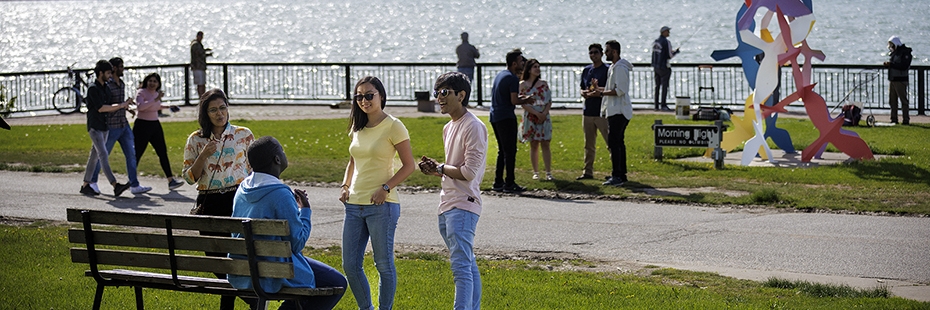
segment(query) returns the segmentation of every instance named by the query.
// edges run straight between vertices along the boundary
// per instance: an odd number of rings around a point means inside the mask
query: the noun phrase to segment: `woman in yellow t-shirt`
[[[371,240],[375,264],[380,275],[379,310],[392,309],[397,281],[393,250],[395,229],[400,215],[400,206],[397,192],[392,190],[410,175],[416,167],[412,153],[408,132],[401,121],[383,111],[386,103],[385,87],[377,77],[366,76],[356,83],[348,133],[353,138],[349,147],[350,158],[347,165],[339,199],[345,206],[345,215],[342,246],[343,266],[349,285],[360,309],[373,309],[369,284],[363,268],[364,253],[369,239]],[[395,155],[399,156],[403,166],[395,172],[394,165]]]

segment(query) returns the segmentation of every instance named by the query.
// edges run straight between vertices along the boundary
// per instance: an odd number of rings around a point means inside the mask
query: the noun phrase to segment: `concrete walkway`
[[[598,270],[638,271],[648,264],[682,269],[713,272],[738,278],[762,281],[772,277],[849,285],[867,289],[885,285],[897,296],[930,302],[930,218],[813,213],[768,209],[717,208],[618,201],[548,200],[487,193],[484,197],[485,204],[476,239],[477,252],[485,257],[524,257],[569,259],[580,258],[598,262]],[[0,217],[34,219],[65,220],[65,208],[83,208],[147,212],[186,213],[193,206],[196,192],[190,185],[170,192],[162,178],[140,177],[142,184],[156,187],[151,193],[134,197],[129,192],[118,198],[107,195],[89,197],[78,194],[82,175],[0,171]],[[444,247],[438,234],[436,214],[438,193],[402,192],[402,212],[396,238],[399,251],[441,251]],[[338,189],[324,186],[295,185],[307,190],[314,209],[314,228],[309,246],[340,244],[343,210],[337,199]],[[349,111],[310,106],[236,106],[231,109],[232,119],[294,119],[347,117]],[[13,127],[31,124],[84,123],[84,115],[10,118]],[[388,111],[397,116],[440,116],[436,113],[422,113],[407,107],[388,107]],[[196,108],[186,107],[163,121],[194,121]],[[574,109],[554,113],[580,113]],[[104,194],[113,190],[103,184]]]

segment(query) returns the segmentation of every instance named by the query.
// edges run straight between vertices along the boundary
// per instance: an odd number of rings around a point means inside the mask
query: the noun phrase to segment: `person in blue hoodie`
[[[287,158],[280,143],[272,136],[264,136],[254,141],[247,149],[247,158],[254,172],[243,180],[235,193],[232,216],[261,219],[286,219],[291,231],[290,236],[284,237],[258,236],[256,239],[290,241],[292,253],[291,258],[277,258],[281,261],[293,263],[295,277],[290,279],[262,278],[260,282],[265,292],[274,293],[285,287],[347,287],[347,282],[344,276],[335,269],[323,263],[305,256],[301,253],[311,232],[311,209],[305,191],[298,189],[292,190],[279,179],[280,175],[288,166]],[[343,294],[328,296],[309,296],[299,302],[302,309],[331,309],[342,299]],[[229,274],[228,280],[232,286],[238,289],[252,289],[250,277]],[[298,309],[297,305],[291,301],[285,301],[279,309]],[[229,257],[235,259],[248,259],[244,256],[230,254]],[[233,237],[240,237],[240,234],[233,234]]]

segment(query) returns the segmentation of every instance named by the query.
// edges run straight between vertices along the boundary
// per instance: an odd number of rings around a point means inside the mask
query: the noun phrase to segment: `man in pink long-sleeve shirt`
[[[434,96],[440,105],[442,113],[450,115],[451,119],[443,128],[443,137],[446,162],[441,164],[431,158],[423,156],[418,166],[424,174],[442,177],[439,210],[439,230],[450,252],[450,258],[455,286],[454,309],[480,309],[481,285],[480,276],[473,249],[476,227],[482,207],[479,187],[485,170],[488,141],[488,134],[486,125],[474,115],[466,110],[465,104],[468,99],[471,87],[468,77],[459,72],[449,72],[438,77],[434,87]]]

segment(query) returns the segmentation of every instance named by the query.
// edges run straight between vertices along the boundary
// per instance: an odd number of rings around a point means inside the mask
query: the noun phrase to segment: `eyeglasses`
[[[439,90],[434,90],[433,93],[434,98],[440,98],[440,96],[444,97],[448,96],[453,93],[454,93],[454,91],[450,89],[443,89]]]
[[[368,101],[372,101],[375,95],[375,93],[370,93],[366,94],[358,94],[354,96],[355,101],[358,102],[362,101],[362,99],[364,99]]]
[[[228,107],[224,105],[216,108],[210,108],[206,111],[211,114],[214,114],[221,111],[224,112],[226,112],[228,108],[226,108]]]

